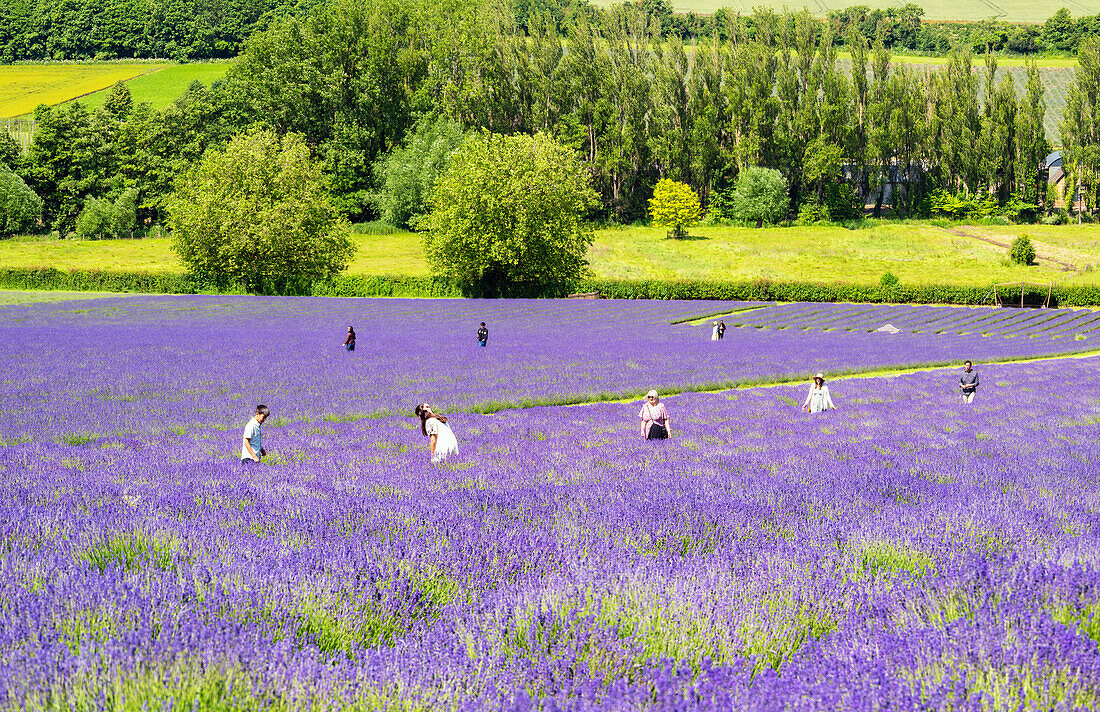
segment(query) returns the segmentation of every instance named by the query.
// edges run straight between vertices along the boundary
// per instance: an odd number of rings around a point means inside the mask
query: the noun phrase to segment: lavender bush
[[[269,300],[199,298],[114,300],[3,309],[0,346],[0,706],[4,709],[418,709],[1085,710],[1100,707],[1100,448],[1096,358],[990,365],[981,361],[1084,349],[1090,340],[844,330],[861,315],[842,316],[832,331],[803,331],[796,326],[729,329],[724,342],[710,343],[708,325],[670,322],[732,309],[725,304]],[[956,370],[831,380],[837,411],[811,416],[799,411],[804,387],[782,385],[666,396],[674,437],[665,443],[639,440],[636,401],[497,410],[493,402],[548,401],[804,375],[813,371],[898,366],[966,357],[975,361],[983,379],[975,404],[959,404]],[[488,412],[451,413],[463,452],[443,466],[433,466],[410,407],[421,399]],[[259,399],[273,407],[264,466],[247,469],[236,463],[241,428]],[[482,319],[490,325],[489,349],[478,350],[473,334]],[[349,322],[360,334],[356,353],[340,349]]]

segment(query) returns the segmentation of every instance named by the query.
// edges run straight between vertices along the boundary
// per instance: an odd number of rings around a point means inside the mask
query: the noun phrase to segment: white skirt
[[[457,454],[459,450],[457,440],[448,425],[439,422],[439,431],[436,437],[436,443],[435,452],[431,462],[437,463],[446,460],[449,456]]]

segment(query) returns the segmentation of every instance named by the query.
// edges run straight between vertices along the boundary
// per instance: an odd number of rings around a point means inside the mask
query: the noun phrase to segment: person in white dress
[[[713,341],[719,341],[719,322],[715,321],[713,324],[711,339]]]
[[[439,463],[445,460],[450,456],[458,453],[458,444],[455,436],[447,423],[448,419],[444,416],[435,414],[427,403],[422,403],[415,408],[414,412],[421,420],[422,434],[429,437],[429,446],[432,463]]]
[[[813,381],[806,399],[803,405],[803,409],[811,413],[818,413],[830,409],[837,409],[831,399],[828,387],[825,384],[825,380],[822,373],[818,373],[814,376]]]

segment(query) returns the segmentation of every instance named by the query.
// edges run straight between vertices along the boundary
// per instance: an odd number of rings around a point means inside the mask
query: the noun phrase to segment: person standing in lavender
[[[719,330],[719,321],[714,321],[713,324],[711,338],[712,341],[716,341],[720,339]]]
[[[432,463],[438,463],[447,459],[450,455],[458,453],[458,443],[452,431],[447,423],[448,419],[444,416],[435,414],[427,403],[422,403],[415,408],[414,413],[421,419],[422,434],[429,437],[429,447]]]
[[[355,346],[356,334],[352,326],[348,326],[347,335],[344,344],[347,351],[355,351]]]
[[[487,328],[485,322],[481,322],[477,334],[477,339],[480,347],[486,347],[488,337],[489,333]]]
[[[971,361],[968,360],[964,362],[965,369],[964,373],[960,375],[959,385],[961,393],[961,400],[965,403],[972,403],[979,385],[979,377],[977,372],[973,370]]]
[[[259,463],[266,452],[262,446],[262,436],[261,425],[269,415],[269,409],[266,405],[260,404],[256,408],[253,418],[249,420],[244,429],[241,453],[241,460],[243,464],[249,464],[253,462]]]
[[[717,327],[717,332],[718,340],[724,340],[724,334],[727,328],[724,321],[719,321]]]
[[[656,390],[651,390],[646,394],[646,398],[638,417],[641,419],[641,438],[648,440],[667,439],[671,434],[669,415],[665,406],[660,400]]]
[[[814,376],[813,381],[806,399],[803,405],[803,409],[811,413],[818,413],[830,409],[836,409],[836,406],[832,402],[828,387],[825,384],[825,380],[822,373],[818,373]]]

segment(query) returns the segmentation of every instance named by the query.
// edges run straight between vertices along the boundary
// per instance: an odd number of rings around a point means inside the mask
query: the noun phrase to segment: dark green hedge
[[[990,303],[990,292],[989,288],[934,285],[885,289],[875,286],[846,285],[842,284],[827,285],[793,282],[775,282],[764,280],[748,282],[723,282],[689,281],[659,282],[592,280],[584,283],[584,291],[598,291],[606,298],[641,299],[697,299],[720,300],[804,302],[840,302],[877,303],[881,302],[975,304]]]
[[[576,285],[577,292],[599,291],[604,298],[809,302],[920,303],[974,305],[991,303],[991,290],[987,287],[971,287],[940,285],[881,287],[837,284],[828,285],[760,280],[747,282],[586,280]],[[179,274],[88,270],[64,271],[53,269],[0,268],[0,288],[10,289],[161,293],[190,294],[202,290],[191,277]],[[312,291],[315,296],[346,297],[461,297],[462,292],[458,285],[443,279],[428,277],[343,275],[332,280],[315,284]],[[1054,287],[1051,306],[1100,306],[1100,287]],[[1046,289],[1030,287],[1024,297],[1027,304],[1039,304],[1046,295]],[[998,290],[1006,300],[1019,302],[1019,288]]]
[[[0,268],[0,288],[8,289],[80,291],[129,292],[187,294],[197,292],[197,287],[188,275],[152,272],[125,272],[90,270],[63,271],[55,269]]]
[[[579,291],[599,291],[603,297],[626,299],[694,299],[759,301],[947,304],[970,305],[993,304],[991,288],[946,285],[898,286],[890,288],[840,284],[826,285],[792,282],[774,282],[763,280],[750,282],[652,281],[589,280],[580,285]],[[1063,286],[1052,289],[1051,306],[1073,307],[1078,306],[1100,306],[1100,287],[1084,286]],[[1047,289],[1030,286],[1024,296],[1026,305],[1038,305],[1046,298]],[[998,293],[1005,302],[1019,302],[1020,287],[998,288]]]
[[[342,275],[332,280],[313,284],[313,296],[349,297],[462,297],[462,292],[455,284],[447,280],[429,277],[415,277],[401,276],[397,277],[379,276]]]

